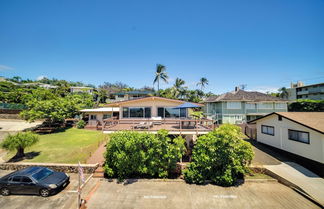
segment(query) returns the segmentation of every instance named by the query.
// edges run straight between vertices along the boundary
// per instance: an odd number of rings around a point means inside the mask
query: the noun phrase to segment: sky
[[[233,90],[236,85],[247,84],[247,90],[274,91],[283,86],[289,86],[290,82],[303,81],[307,84],[324,82],[324,0],[318,0],[194,0],[85,0],[0,0],[0,76],[9,77],[18,75],[24,78],[36,79],[41,76],[76,81],[97,85],[107,82],[121,81],[137,88],[153,85],[156,64],[162,64],[166,66],[169,77],[169,84],[162,84],[164,88],[172,85],[177,77],[185,80],[188,87],[194,89],[199,79],[204,76],[210,81],[206,90],[218,94]]]

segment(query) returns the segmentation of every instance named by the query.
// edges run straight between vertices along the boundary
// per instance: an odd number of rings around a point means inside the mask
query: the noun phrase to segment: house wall
[[[272,108],[268,109],[260,109],[257,107],[254,109],[247,109],[246,107],[246,103],[248,102],[241,102],[241,108],[239,109],[228,109],[227,106],[227,102],[215,102],[211,103],[206,103],[206,107],[204,109],[204,113],[208,116],[212,116],[216,121],[218,117],[219,122],[224,123],[229,123],[234,124],[237,122],[243,121],[241,122],[247,121],[247,115],[251,114],[252,116],[251,120],[257,116],[254,115],[258,115],[260,116],[268,114],[274,112],[287,112],[287,105],[286,103],[285,108],[281,109],[275,108],[275,102],[263,102],[266,103],[272,103]]]
[[[123,118],[123,113],[122,115],[123,109],[123,107],[151,107],[151,116],[153,117],[157,117],[158,113],[157,112],[157,108],[160,107],[175,107],[183,103],[183,101],[178,101],[180,102],[175,101],[171,101],[154,99],[155,100],[150,99],[148,100],[138,100],[132,101],[125,103],[121,103],[119,107],[120,107],[120,114],[119,112],[120,118]]]
[[[299,124],[284,118],[282,118],[282,121],[279,121],[277,115],[273,115],[262,119],[260,119],[256,122],[257,126],[257,141],[261,142],[263,143],[289,152],[324,164],[324,134],[322,134]],[[288,139],[288,129],[300,131],[309,132],[310,140],[310,144],[308,144],[291,140]],[[261,133],[261,125],[266,125],[274,127],[274,136],[269,135]]]
[[[95,126],[97,125],[97,121],[100,121],[102,124],[103,120],[103,115],[106,114],[111,115],[112,117],[113,113],[113,112],[93,112],[89,113],[84,113],[89,115],[89,120],[88,123],[89,126]],[[92,115],[96,115],[96,120],[91,120],[90,118],[91,118],[90,116]]]

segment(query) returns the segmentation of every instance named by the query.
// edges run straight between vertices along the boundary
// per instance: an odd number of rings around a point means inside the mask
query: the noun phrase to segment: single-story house
[[[126,100],[124,101],[120,101],[112,103],[105,105],[108,107],[119,107],[119,119],[128,119],[132,118],[137,119],[142,119],[156,117],[161,117],[162,119],[167,118],[186,118],[190,116],[190,110],[184,109],[174,109],[179,105],[185,103],[185,101],[154,96],[146,97]],[[203,106],[202,104],[194,103],[195,105]]]
[[[249,122],[256,124],[257,132],[257,141],[292,154],[297,158],[309,165],[320,168],[324,174],[324,112],[274,112]]]

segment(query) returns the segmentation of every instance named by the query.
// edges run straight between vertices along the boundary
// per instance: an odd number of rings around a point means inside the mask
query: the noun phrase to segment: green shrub
[[[192,161],[184,172],[185,181],[189,183],[203,184],[207,180],[211,180],[213,183],[224,186],[231,186],[248,171],[248,165],[251,161],[254,155],[251,144],[243,140],[243,135],[239,126],[224,124],[214,131],[199,137],[196,144],[193,149]]]
[[[127,131],[118,132],[111,134],[110,139],[107,145],[107,149],[105,155],[106,162],[104,168],[106,174],[110,177],[116,177],[120,180],[133,177],[154,177],[165,178],[171,175],[172,171],[175,170],[177,161],[181,158],[185,151],[184,140],[182,137],[178,137],[172,140],[172,139],[168,137],[168,132],[164,130],[160,130],[157,134],[144,133]]]
[[[79,129],[83,129],[86,125],[85,121],[83,120],[81,120],[77,122],[76,127]]]

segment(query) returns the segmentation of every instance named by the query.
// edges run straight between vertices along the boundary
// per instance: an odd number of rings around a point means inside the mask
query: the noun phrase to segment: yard
[[[78,161],[85,163],[90,154],[94,152],[98,147],[99,143],[107,139],[107,136],[102,133],[102,132],[91,130],[78,129],[74,128],[70,128],[60,132],[49,134],[39,135],[39,142],[31,147],[27,148],[25,152],[28,157],[22,162],[35,162],[58,163],[78,163]],[[6,160],[11,159],[15,155],[15,151],[7,153]]]

